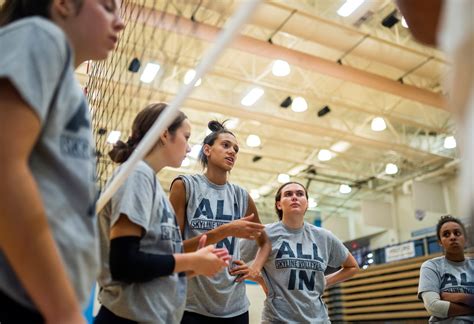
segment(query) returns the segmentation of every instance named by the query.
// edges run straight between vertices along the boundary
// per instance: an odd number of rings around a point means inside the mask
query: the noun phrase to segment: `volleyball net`
[[[116,50],[107,60],[91,63],[88,82],[86,87],[92,114],[92,121],[96,144],[98,183],[101,190],[117,165],[112,162],[107,154],[116,140],[120,138],[125,141],[130,131],[133,118],[139,111],[152,102],[167,101],[170,97],[170,88],[182,79],[182,70],[178,66],[189,65],[185,78],[185,83],[180,85],[176,96],[169,100],[167,109],[163,112],[107,188],[103,190],[97,204],[97,211],[101,210],[131,172],[138,161],[142,160],[156,142],[160,135],[176,116],[182,104],[194,89],[194,85],[201,79],[232,41],[258,5],[259,0],[243,1],[233,16],[226,21],[223,16],[213,16],[214,24],[224,23],[222,30],[208,48],[203,48],[201,59],[197,62],[187,61],[186,51],[193,44],[189,37],[203,31],[198,29],[203,27],[196,23],[195,16],[203,1],[131,1],[124,0],[121,9],[126,26]]]

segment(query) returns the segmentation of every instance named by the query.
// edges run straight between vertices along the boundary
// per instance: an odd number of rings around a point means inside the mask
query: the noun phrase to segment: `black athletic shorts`
[[[181,320],[181,324],[219,324],[223,323],[230,324],[249,324],[249,315],[248,311],[240,315],[234,317],[226,318],[218,318],[205,316],[197,313],[189,312],[185,311]]]

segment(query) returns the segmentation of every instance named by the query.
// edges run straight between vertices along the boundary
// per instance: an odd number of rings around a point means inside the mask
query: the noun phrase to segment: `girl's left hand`
[[[250,269],[246,263],[241,260],[233,260],[232,263],[231,268],[229,271],[230,275],[235,276],[237,278],[233,281],[235,282],[242,282],[244,279],[248,274]]]
[[[235,282],[242,282],[247,279],[253,281],[257,281],[260,276],[260,273],[253,268],[248,266],[246,263],[241,260],[235,260],[232,262],[234,266],[232,268],[229,272],[231,275],[236,276]]]

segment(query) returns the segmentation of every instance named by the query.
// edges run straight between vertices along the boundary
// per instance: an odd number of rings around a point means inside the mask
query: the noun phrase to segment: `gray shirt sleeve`
[[[421,294],[428,291],[435,292],[439,294],[440,292],[440,281],[441,279],[439,274],[434,263],[430,260],[423,263],[420,269],[420,273],[418,291],[418,297],[421,298]]]
[[[38,18],[34,23],[25,24],[19,23],[4,30],[1,35],[0,58],[0,78],[6,78],[12,83],[22,98],[34,111],[38,116],[42,124],[45,119],[62,71],[66,63],[67,51],[64,36],[57,26],[52,23]]]
[[[151,215],[153,205],[154,187],[153,179],[142,170],[135,170],[127,179],[117,192],[112,199],[112,210],[110,226],[112,227],[122,214],[126,215],[130,221],[142,227],[147,232],[149,228]]]
[[[426,309],[430,315],[435,316],[439,318],[447,318],[450,305],[450,302],[441,300],[439,292],[428,291],[421,293],[422,300],[423,298],[424,305]]]
[[[328,264],[330,267],[337,268],[341,266],[345,261],[347,258],[349,254],[348,250],[343,244],[336,236],[329,232],[329,234],[330,234],[328,238],[329,242],[328,246],[329,246],[330,255],[329,257]]]

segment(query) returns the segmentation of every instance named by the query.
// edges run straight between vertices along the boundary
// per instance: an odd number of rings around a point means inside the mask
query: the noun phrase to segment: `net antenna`
[[[213,45],[207,52],[196,68],[195,76],[191,82],[181,87],[177,95],[159,117],[129,158],[125,163],[99,198],[96,207],[96,211],[100,212],[106,204],[125,181],[128,176],[133,170],[139,161],[141,161],[158,140],[160,135],[176,117],[182,104],[194,89],[194,84],[209,70],[225,49],[232,41],[236,36],[241,28],[250,17],[261,0],[249,0],[243,2],[234,15],[225,25]],[[134,10],[133,6],[129,10]]]

